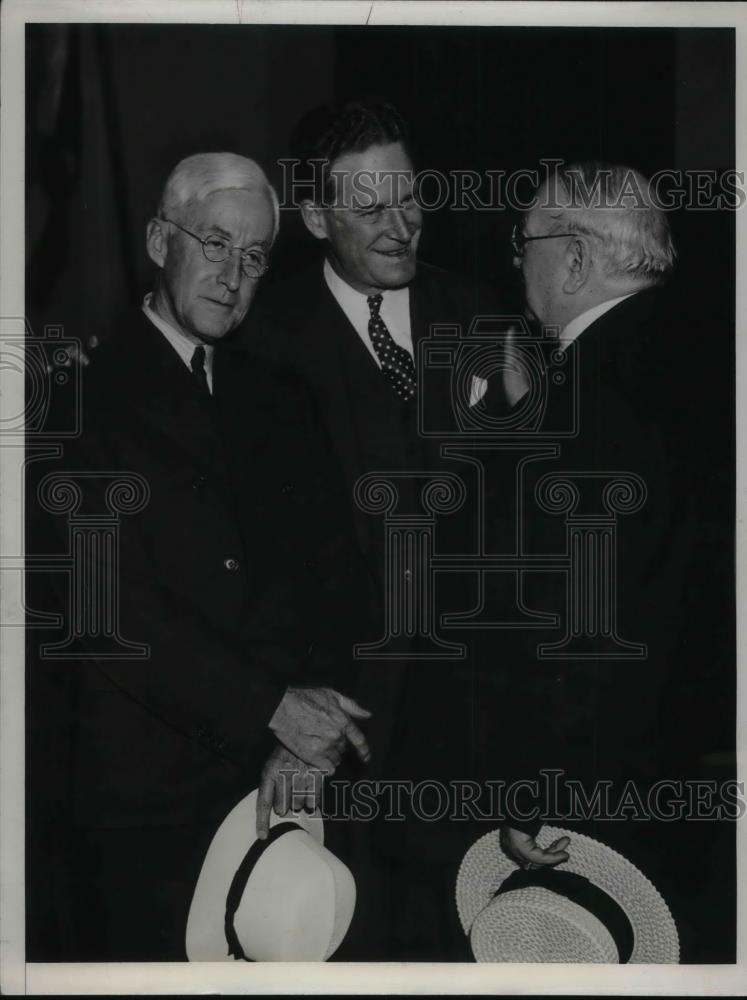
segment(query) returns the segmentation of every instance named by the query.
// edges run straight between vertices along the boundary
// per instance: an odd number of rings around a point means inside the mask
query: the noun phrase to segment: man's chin
[[[243,317],[238,317],[232,313],[225,316],[200,315],[194,325],[194,333],[207,344],[215,343],[227,338],[232,334],[239,325]]]
[[[413,280],[416,272],[416,259],[414,254],[402,259],[396,258],[387,258],[381,255],[381,261],[378,265],[376,271],[377,282],[381,287],[394,289],[405,286]]]

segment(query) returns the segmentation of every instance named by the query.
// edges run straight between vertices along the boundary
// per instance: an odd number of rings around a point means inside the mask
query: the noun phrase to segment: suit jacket
[[[539,768],[562,768],[566,778],[580,780],[589,794],[598,782],[615,781],[618,794],[627,779],[637,780],[641,789],[659,778],[670,777],[677,757],[671,740],[678,724],[672,713],[680,677],[688,656],[686,594],[694,557],[693,497],[687,479],[691,422],[691,402],[680,384],[677,337],[680,333],[665,292],[649,288],[613,307],[583,331],[571,348],[578,356],[578,380],[556,385],[549,380],[545,428],[559,427],[573,395],[577,394],[579,422],[577,436],[562,442],[560,458],[534,464],[526,479],[522,498],[528,548],[533,554],[563,552],[567,543],[562,518],[540,510],[535,498],[535,485],[545,473],[636,474],[645,483],[645,501],[638,511],[617,518],[617,623],[621,638],[647,646],[644,659],[540,659],[537,645],[559,638],[534,628],[506,635],[504,669],[491,669],[488,656],[481,674],[485,705],[505,705],[505,710],[481,713],[479,746],[498,776],[510,780],[537,778]],[[533,610],[560,613],[566,621],[566,580],[557,572],[528,574],[523,585],[523,598]],[[587,499],[597,488],[589,479],[578,512],[604,513],[598,497]],[[601,824],[596,834],[608,841],[615,824]],[[621,837],[631,837],[630,824],[626,824]]]
[[[249,351],[291,363],[313,390],[341,466],[350,500],[356,479],[368,472],[452,473],[463,480],[470,496],[475,486],[474,470],[466,463],[441,457],[441,438],[420,436],[417,406],[400,402],[327,286],[320,265],[275,287],[253,311],[242,343]],[[471,750],[473,667],[471,660],[402,659],[361,661],[358,699],[373,715],[366,729],[373,756],[365,776],[408,780],[464,778],[467,755]],[[422,261],[409,288],[411,331],[415,356],[435,324],[456,328],[465,338],[475,316],[499,314],[500,305],[492,291]],[[448,836],[452,824],[410,823],[401,825],[383,822],[375,835],[381,850],[398,855],[456,860],[457,854]],[[427,367],[419,377],[418,399],[429,428],[453,431],[456,421],[449,371]],[[469,500],[458,513],[437,519],[435,549],[440,552],[474,551],[474,510]],[[357,537],[362,552],[367,556],[383,599],[383,518],[356,510]],[[436,618],[441,610],[466,611],[475,604],[474,579],[439,579]],[[400,498],[397,513],[419,510],[419,489],[423,479],[398,480]]]
[[[310,386],[320,408],[340,464],[350,501],[356,480],[365,473],[380,471],[433,473],[447,471],[462,477],[471,488],[473,471],[465,464],[440,457],[441,440],[419,435],[417,406],[399,401],[329,289],[319,266],[274,287],[252,313],[240,345],[251,352],[292,365]],[[475,316],[499,311],[495,296],[485,289],[439,268],[420,262],[410,289],[410,318],[414,353],[436,324],[460,328],[465,336]],[[411,725],[412,719],[403,694],[402,664],[373,662],[364,667],[359,698],[375,714],[370,729],[376,766],[383,766],[390,748],[392,727]],[[413,696],[423,701],[424,682],[435,703],[422,709],[431,741],[448,736],[441,722],[443,699],[448,703],[455,682],[462,692],[464,664],[407,662]],[[417,387],[422,406],[427,406],[429,426],[452,429],[455,421],[450,382],[429,371]],[[382,588],[384,530],[381,518],[355,509],[358,542]],[[440,519],[437,527],[439,551],[457,551],[473,544],[473,515],[467,504],[457,516]],[[397,513],[419,510],[418,485],[399,479],[400,501]],[[455,724],[449,733],[456,742],[461,728]],[[438,672],[447,688],[441,690],[434,681]],[[415,763],[409,755],[405,768]]]
[[[440,458],[440,441],[420,438],[417,431],[417,407],[400,403],[324,281],[320,265],[273,288],[253,312],[241,342],[251,352],[295,367],[311,387],[322,411],[350,492],[359,476],[370,471],[437,470],[451,467]],[[434,324],[458,326],[465,335],[475,315],[498,312],[495,296],[483,288],[439,268],[421,262],[410,288],[410,318],[414,354]],[[418,391],[429,411],[429,424],[450,429],[454,423],[450,386],[446,382],[429,379],[427,388],[420,384]],[[377,524],[369,516],[358,517],[359,538],[364,549],[371,549]],[[463,464],[452,468],[464,471]]]
[[[351,627],[359,608],[355,547],[346,534],[347,508],[340,500],[335,468],[317,424],[313,403],[295,377],[265,362],[227,355],[220,345],[215,350],[214,398],[199,391],[182,360],[142,313],[136,313],[122,334],[98,349],[85,373],[84,433],[79,444],[64,456],[64,470],[135,472],[147,481],[150,499],[140,512],[120,515],[120,630],[126,640],[149,645],[149,658],[82,661],[75,665],[73,802],[75,821],[86,826],[170,824],[218,821],[235,800],[256,786],[271,740],[267,726],[288,685],[297,681],[352,687]],[[85,509],[100,512],[104,479],[86,479]]]

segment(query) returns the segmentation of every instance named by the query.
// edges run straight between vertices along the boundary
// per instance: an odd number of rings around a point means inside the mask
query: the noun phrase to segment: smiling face
[[[422,214],[413,197],[413,170],[408,155],[400,143],[373,146],[364,151],[342,155],[332,165],[336,195],[332,205],[314,210],[316,226],[306,221],[314,235],[328,240],[330,264],[350,286],[367,295],[407,285],[416,272],[416,256],[422,223]]]
[[[155,312],[194,343],[210,343],[221,339],[235,329],[245,316],[257,287],[258,279],[248,277],[242,272],[240,254],[235,251],[222,263],[207,261],[198,240],[165,221],[151,220],[148,232],[148,252],[161,269],[160,281],[151,303]],[[267,252],[271,243],[273,228],[273,210],[266,192],[232,189],[217,191],[179,212],[174,220],[202,238],[212,235],[220,235],[233,247],[261,246]]]

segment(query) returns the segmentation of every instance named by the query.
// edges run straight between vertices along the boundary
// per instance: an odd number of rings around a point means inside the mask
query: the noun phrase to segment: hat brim
[[[227,894],[239,865],[257,838],[255,833],[257,793],[256,789],[238,803],[225,818],[212,840],[201,869],[191,903],[186,930],[186,950],[189,961],[231,961],[221,915],[225,912]],[[320,847],[324,842],[323,823],[319,810],[311,814],[304,812],[292,813],[280,818],[273,810],[270,816],[270,828],[281,822],[292,821],[308,832]]]
[[[570,837],[569,860],[558,867],[585,877],[617,901],[627,915],[634,933],[634,944],[629,963],[673,964],[679,962],[679,941],[675,923],[665,901],[651,882],[634,864],[602,842],[574,831],[545,825],[537,839],[541,846],[547,846],[560,837]],[[504,880],[519,867],[504,854],[499,842],[500,830],[494,830],[486,834],[475,842],[464,857],[457,876],[456,893],[457,909],[465,934],[469,934],[477,915],[488,905]]]

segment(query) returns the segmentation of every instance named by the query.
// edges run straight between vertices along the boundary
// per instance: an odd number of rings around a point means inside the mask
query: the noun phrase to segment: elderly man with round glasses
[[[101,633],[83,637],[72,679],[69,823],[57,843],[47,894],[63,900],[45,957],[85,961],[184,960],[187,913],[202,858],[219,823],[236,802],[260,785],[259,834],[265,837],[271,804],[290,804],[273,779],[281,765],[301,771],[300,797],[293,804],[312,806],[317,789],[314,768],[333,772],[347,747],[366,759],[367,743],[355,720],[369,714],[337,690],[349,686],[361,582],[354,545],[348,542],[348,509],[305,392],[295,378],[265,361],[225,355],[221,346],[246,316],[278,229],[278,199],[257,163],[230,153],[192,155],[174,168],[147,232],[147,251],[157,269],[153,288],[112,339],[95,350],[85,371],[82,438],[64,454],[62,469],[83,492],[86,512],[105,512],[112,477],[126,477],[143,492],[143,504],[120,518],[117,564],[110,563],[115,626],[110,653],[101,653]],[[93,577],[88,586],[90,602],[98,600]]]

